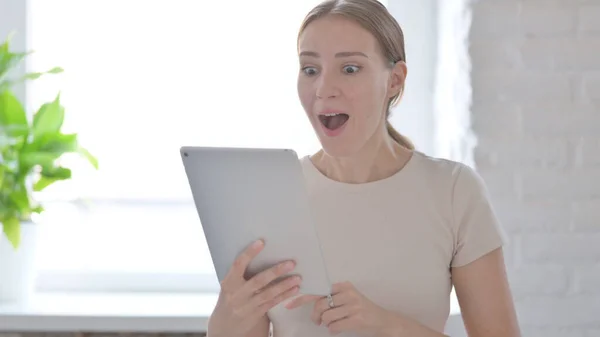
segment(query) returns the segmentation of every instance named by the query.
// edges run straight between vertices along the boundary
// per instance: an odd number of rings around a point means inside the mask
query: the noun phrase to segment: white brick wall
[[[488,184],[499,214],[512,239],[507,252],[510,280],[524,337],[600,337],[600,0],[480,0],[471,2],[472,19],[469,40],[471,61],[472,99],[472,128],[478,139],[474,157],[477,168]]]

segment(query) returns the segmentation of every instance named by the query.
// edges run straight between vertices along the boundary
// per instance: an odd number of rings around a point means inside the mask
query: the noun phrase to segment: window
[[[178,152],[181,145],[289,147],[304,155],[315,151],[320,146],[296,96],[297,57],[296,52],[296,34],[303,16],[320,0],[294,0],[282,6],[280,0],[194,1],[122,1],[112,0],[89,2],[30,0],[28,9],[29,47],[35,51],[27,64],[33,71],[59,65],[65,69],[64,74],[39,79],[28,86],[28,106],[34,109],[60,92],[67,116],[64,129],[79,133],[82,144],[100,160],[100,171],[95,171],[79,158],[64,158],[74,170],[74,179],[51,187],[41,195],[47,206],[40,241],[41,254],[39,287],[43,289],[90,290],[162,290],[177,291],[217,290],[218,285]],[[427,113],[407,112],[415,119],[431,122]],[[434,66],[426,64],[411,72],[414,78]],[[422,96],[423,92],[407,90],[405,99]],[[425,36],[430,45],[436,44],[430,36]]]

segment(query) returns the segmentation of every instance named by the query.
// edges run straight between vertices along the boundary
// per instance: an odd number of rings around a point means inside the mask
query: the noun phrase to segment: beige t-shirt
[[[362,184],[341,183],[328,178],[315,167],[308,156],[301,159],[311,200],[314,204],[318,232],[329,276],[333,283],[349,281],[363,294],[380,306],[402,314],[442,333],[450,311],[451,267],[463,266],[504,244],[506,237],[490,204],[488,193],[480,176],[468,166],[448,160],[432,158],[416,151],[403,169],[389,178]],[[273,325],[273,337],[312,337],[329,336],[326,327],[316,326],[310,319],[312,303],[290,311],[281,304],[268,312]]]

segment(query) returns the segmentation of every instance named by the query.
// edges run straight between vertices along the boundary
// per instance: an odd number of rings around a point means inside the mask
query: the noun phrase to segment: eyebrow
[[[369,57],[365,54],[361,52],[340,52],[335,54],[335,57],[338,58],[354,56],[361,56],[367,58]],[[300,52],[299,56],[305,56],[319,58],[320,56],[318,53],[310,51],[302,51],[304,52]]]

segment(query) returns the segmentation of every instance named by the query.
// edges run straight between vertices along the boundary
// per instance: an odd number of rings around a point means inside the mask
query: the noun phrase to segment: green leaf
[[[64,70],[59,67],[55,67],[45,72],[34,72],[25,74],[19,81],[15,81],[14,83],[18,83],[23,81],[26,80],[35,80],[46,74],[58,74],[63,72]]]
[[[13,145],[20,143],[24,140],[17,139],[17,138],[26,136],[29,131],[29,127],[26,125],[8,125],[4,126],[0,125],[0,145],[8,144]]]
[[[4,82],[11,70],[15,69],[30,52],[26,52],[14,53],[9,50],[6,43],[0,46],[0,82]]]
[[[55,167],[53,168],[44,168],[42,171],[42,175],[38,181],[34,185],[34,191],[38,192],[44,189],[57,181],[70,179],[72,177],[72,173],[70,169],[59,167]]]
[[[33,80],[40,78],[44,73],[38,72],[34,72],[32,73],[28,73],[25,75],[24,75],[22,79]]]
[[[57,181],[59,181],[59,179],[52,178],[48,178],[43,176],[34,184],[34,191],[38,192],[41,191],[52,184]]]
[[[0,164],[4,173],[3,178],[3,184],[8,184],[13,183],[11,179],[18,170],[19,166],[18,161],[11,158],[3,158],[3,160]]]
[[[46,72],[46,73],[55,74],[62,73],[64,70],[60,67],[55,67],[53,68]]]
[[[91,165],[97,170],[98,168],[99,167],[97,158],[94,157],[87,149],[83,148],[80,147],[78,152],[85,158],[86,158]]]
[[[16,206],[20,214],[21,213],[27,213],[29,210],[29,200],[27,190],[23,187],[25,186],[21,186],[21,188],[13,190],[11,192],[9,196],[10,201]]]
[[[8,209],[8,213],[9,217],[13,216],[19,219],[29,219],[31,212],[31,192],[28,188],[25,180],[27,176],[20,176],[11,185],[11,189],[8,193],[7,198],[5,195],[5,202]]]
[[[47,137],[44,137],[45,143],[40,145],[40,150],[46,152],[60,153],[71,152],[77,152],[79,148],[78,143],[77,134],[59,134],[47,134]]]
[[[4,201],[3,195],[0,192],[0,223],[2,223],[3,219],[7,218],[10,213],[10,210]]]
[[[10,92],[10,91],[6,90],[0,93],[0,125],[6,128],[14,126],[21,127],[28,125],[27,121],[27,117],[24,109],[22,105],[16,97]]]
[[[56,97],[54,101],[43,104],[35,115],[33,121],[33,132],[34,138],[38,138],[48,133],[58,133],[62,126],[64,118],[64,109],[60,103],[60,92]]]
[[[57,180],[61,180],[70,179],[72,175],[72,171],[70,169],[61,167],[44,167],[41,173],[43,177],[57,179]]]
[[[60,154],[53,153],[47,152],[29,152],[27,153],[21,153],[20,158],[20,166],[25,170],[29,171],[29,169],[38,165],[42,167],[53,167],[55,162],[60,156]]]
[[[13,216],[2,219],[3,231],[9,241],[15,250],[19,247],[20,243],[20,222],[17,217]]]
[[[0,46],[0,89],[8,89],[13,82],[6,79],[11,71],[17,67],[26,56],[32,53],[32,51],[26,52],[11,52],[10,47],[10,42],[14,33],[13,31],[4,42]]]

